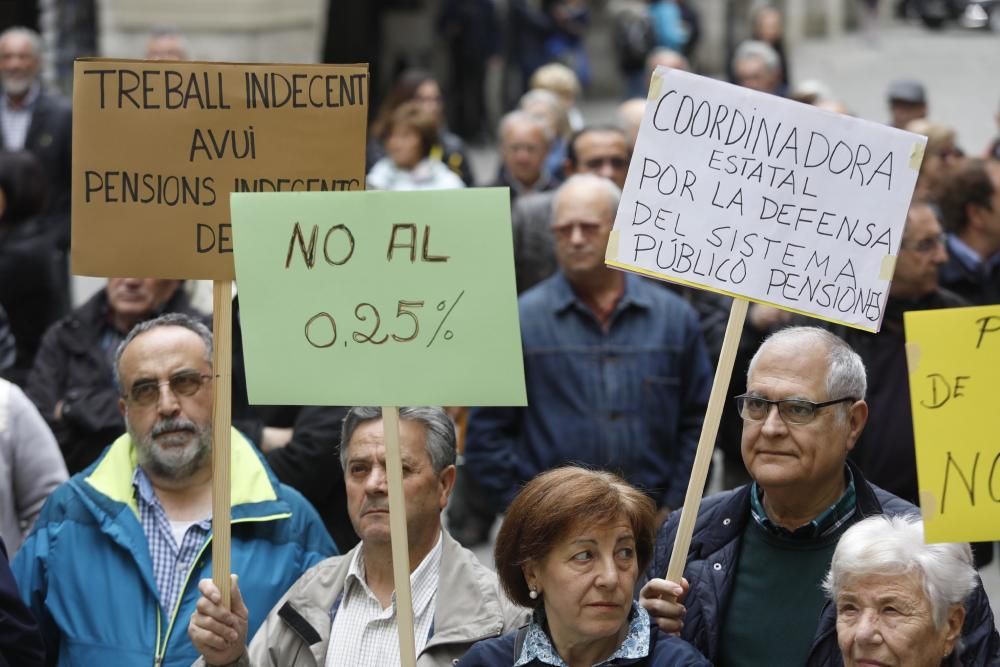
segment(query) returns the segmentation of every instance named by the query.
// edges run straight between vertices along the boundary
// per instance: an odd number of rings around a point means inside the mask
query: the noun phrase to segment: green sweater
[[[748,523],[741,542],[732,591],[721,631],[720,653],[717,663],[720,667],[774,665],[791,667],[804,664],[816,632],[818,622],[825,600],[821,585],[842,530],[821,538],[805,540],[773,535],[752,519]]]

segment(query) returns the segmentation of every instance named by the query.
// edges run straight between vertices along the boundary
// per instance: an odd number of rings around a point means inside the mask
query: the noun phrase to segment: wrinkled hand
[[[239,659],[246,650],[248,625],[248,612],[238,587],[236,575],[232,575],[231,611],[222,606],[222,596],[219,590],[209,578],[201,580],[198,587],[202,594],[196,605],[196,610],[192,615],[188,629],[189,636],[194,646],[210,665],[226,665]]]
[[[751,305],[748,315],[748,319],[751,325],[760,332],[769,332],[785,325],[789,323],[793,315],[788,311],[771,306],[756,303]]]
[[[640,591],[640,603],[666,634],[679,634],[683,626],[683,618],[687,610],[682,603],[688,592],[689,585],[686,579],[682,578],[680,584],[661,578],[655,578],[646,583]]]
[[[293,437],[294,432],[293,428],[271,427],[266,427],[262,428],[261,449],[265,453],[282,448],[287,446]]]

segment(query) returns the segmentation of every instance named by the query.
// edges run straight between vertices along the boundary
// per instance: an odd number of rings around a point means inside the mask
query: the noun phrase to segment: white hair
[[[847,582],[854,577],[918,574],[925,594],[931,605],[935,627],[939,630],[945,626],[949,609],[956,604],[962,604],[978,585],[979,579],[973,563],[972,553],[968,543],[924,544],[923,522],[917,514],[897,516],[878,515],[866,518],[849,528],[840,538],[832,559],[831,568],[823,583],[823,587],[828,596],[834,600]]]
[[[520,110],[515,110],[509,112],[503,116],[500,122],[499,127],[501,138],[507,129],[511,126],[519,123],[523,123],[538,128],[542,133],[547,144],[551,144],[555,137],[553,131],[544,120],[533,114]]]
[[[761,60],[766,67],[772,72],[777,72],[780,68],[780,58],[774,48],[765,42],[757,40],[751,40],[741,43],[737,48],[733,57],[733,64],[753,58]]]
[[[32,29],[22,26],[13,26],[0,33],[0,44],[9,36],[19,35],[28,39],[31,45],[33,54],[36,59],[40,59],[42,51],[42,41],[39,33]]]
[[[561,200],[565,195],[564,193],[579,186],[586,190],[595,190],[603,192],[606,196],[610,214],[613,218],[617,211],[622,193],[616,184],[608,179],[591,173],[579,173],[571,176],[559,187],[553,199],[551,220],[555,221],[555,212]]]
[[[826,348],[828,368],[825,380],[826,390],[830,400],[849,397],[862,401],[865,397],[867,388],[866,369],[860,356],[844,341],[833,333],[818,327],[794,326],[782,329],[770,335],[761,345],[750,361],[747,373],[748,383],[759,359],[766,349],[774,345],[803,342],[813,340]],[[839,414],[846,416],[846,409]]]

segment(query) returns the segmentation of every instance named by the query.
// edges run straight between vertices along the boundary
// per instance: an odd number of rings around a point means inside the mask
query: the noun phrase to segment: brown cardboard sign
[[[74,64],[72,214],[72,270],[82,275],[229,280],[234,278],[229,192],[364,190],[368,81],[368,65],[288,65],[81,59]]]

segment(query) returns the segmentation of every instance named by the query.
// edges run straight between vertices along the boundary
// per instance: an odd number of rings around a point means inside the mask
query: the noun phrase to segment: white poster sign
[[[610,266],[776,306],[869,331],[880,328],[907,210],[927,139],[921,136],[676,70],[660,68],[655,73],[606,258]]]

